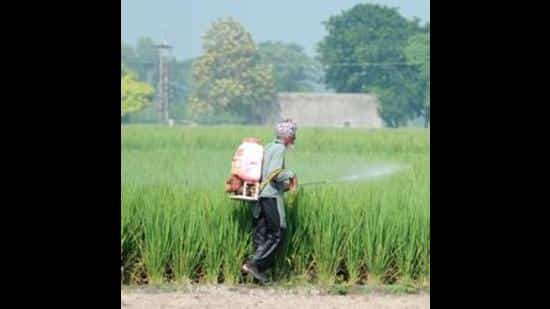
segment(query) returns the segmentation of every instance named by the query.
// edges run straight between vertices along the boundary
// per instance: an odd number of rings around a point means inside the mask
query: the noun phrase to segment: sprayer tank
[[[246,181],[253,182],[258,182],[261,177],[263,154],[263,147],[258,139],[254,138],[246,138],[238,148],[233,158],[231,173]]]

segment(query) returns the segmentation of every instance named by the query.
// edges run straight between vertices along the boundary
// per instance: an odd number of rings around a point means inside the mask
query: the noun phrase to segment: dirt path
[[[200,286],[177,291],[122,290],[122,308],[207,308],[275,308],[279,309],[286,308],[298,309],[307,308],[323,309],[334,308],[378,308],[382,309],[405,308],[430,308],[429,293],[395,295],[372,292],[364,294],[352,294],[343,296],[337,295],[324,295],[319,290],[311,289],[299,289],[288,290],[268,288],[232,288],[225,286]]]

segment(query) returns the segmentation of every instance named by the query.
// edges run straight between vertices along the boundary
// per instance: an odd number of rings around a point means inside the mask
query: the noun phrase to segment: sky
[[[305,52],[312,57],[316,54],[316,45],[327,34],[322,23],[330,17],[361,3],[374,3],[398,8],[400,13],[407,18],[419,17],[423,23],[429,20],[429,0],[377,0],[369,1],[347,0],[279,0],[275,1],[247,0],[121,0],[122,22],[122,41],[134,45],[139,37],[148,36],[156,40],[165,40],[173,46],[173,56],[179,59],[186,59],[198,56],[202,53],[201,42],[201,37],[207,30],[212,22],[220,18],[231,16],[243,25],[251,34],[256,43],[267,41],[281,41],[287,43],[296,43],[304,47]]]

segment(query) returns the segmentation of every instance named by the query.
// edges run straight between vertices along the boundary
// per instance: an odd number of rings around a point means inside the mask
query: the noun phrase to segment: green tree
[[[158,81],[158,70],[157,66],[158,62],[158,56],[152,39],[148,37],[142,37],[137,40],[135,47],[127,43],[123,42],[122,47],[122,63],[125,69],[134,73],[135,80],[148,83],[154,88],[156,88]],[[129,122],[155,121],[156,115],[154,108],[150,104],[143,108],[130,114],[126,114],[123,119]]]
[[[359,4],[339,15],[330,17],[328,21],[324,23],[329,34],[321,41],[318,47],[320,61],[325,67],[325,80],[328,86],[339,92],[373,92],[378,96],[380,103],[380,112],[387,125],[393,127],[405,124],[407,120],[419,116],[424,109],[418,97],[419,87],[417,69],[413,66],[407,64],[403,49],[407,44],[410,36],[423,31],[418,19],[410,21],[401,16],[396,9],[378,5],[368,4]]]
[[[426,120],[425,126],[427,127],[429,122],[429,110],[430,106],[429,93],[430,82],[429,61],[429,32],[427,33],[421,33],[411,36],[408,41],[408,45],[405,47],[404,51],[407,61],[412,65],[416,65],[418,72],[418,76],[419,84],[423,86],[425,90],[421,97],[425,104],[425,111],[422,113]]]
[[[214,22],[203,38],[203,46],[204,54],[193,62],[192,72],[193,76],[193,88],[188,102],[192,114],[196,116],[204,115],[229,114],[242,120],[260,124],[265,121],[269,113],[275,109],[275,81],[273,77],[273,69],[269,66],[262,63],[256,46],[250,34],[237,22],[230,18]]]
[[[156,70],[158,63],[158,56],[153,39],[149,37],[142,37],[137,40],[136,46],[134,47],[129,44],[125,43],[122,44],[122,62],[126,68],[135,72],[138,79],[155,85],[158,81],[158,73]]]
[[[313,91],[316,85],[320,82],[322,74],[320,64],[306,55],[301,46],[293,43],[287,44],[280,42],[273,42],[269,41],[260,43],[258,47],[262,62],[272,65],[276,82],[277,91],[282,92],[300,92]]]
[[[152,38],[146,37],[142,37],[137,40],[136,47],[126,43],[122,43],[122,62],[124,67],[136,73],[137,80],[149,83],[155,88],[158,86],[158,54],[155,46],[155,42]],[[186,97],[191,86],[191,66],[193,59],[189,59],[181,61],[173,58],[168,62],[169,86],[169,111],[170,117],[177,119],[181,119],[185,118],[185,113]],[[151,106],[133,114],[127,119],[132,122],[147,122],[156,120],[156,113],[153,107]]]
[[[140,80],[146,81],[155,85],[158,81],[158,73],[156,70],[159,60],[158,52],[153,39],[149,37],[142,37],[137,40],[135,51],[136,57],[139,62],[139,67],[137,68],[137,72]]]
[[[152,87],[148,84],[137,80],[137,76],[134,72],[127,70],[123,67],[122,69],[121,84],[122,89],[121,94],[121,116],[123,117],[129,113],[131,113],[139,111],[150,105],[154,91]]]
[[[192,77],[191,72],[192,64],[194,59],[189,59],[181,61],[174,59],[169,64],[168,72],[170,84],[169,85],[169,99],[170,103],[169,108],[169,113],[172,118],[177,119],[181,119],[185,118],[186,97],[189,93],[192,83]]]
[[[135,71],[139,66],[139,60],[136,54],[135,50],[131,45],[124,43],[122,43],[121,50],[121,62],[125,68],[127,68]]]

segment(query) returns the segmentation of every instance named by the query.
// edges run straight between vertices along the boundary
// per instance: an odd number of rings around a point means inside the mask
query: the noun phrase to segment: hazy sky
[[[381,0],[369,1],[347,0],[274,0],[270,1],[250,0],[122,0],[122,40],[133,45],[140,36],[149,36],[156,40],[166,39],[174,48],[173,55],[180,60],[201,55],[201,37],[206,31],[211,23],[221,17],[232,16],[243,25],[252,35],[256,43],[269,40],[274,41],[293,42],[303,46],[309,55],[315,55],[316,45],[326,33],[324,27],[321,23],[330,17],[359,3],[376,3],[399,8],[399,12],[407,18],[418,17],[423,21],[429,21],[429,0]]]

